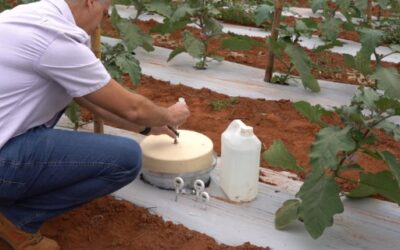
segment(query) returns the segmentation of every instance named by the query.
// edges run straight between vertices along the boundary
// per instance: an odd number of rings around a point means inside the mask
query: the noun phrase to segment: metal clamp
[[[203,209],[206,210],[207,208],[207,203],[209,202],[210,198],[209,194],[207,192],[203,191],[202,193],[201,191],[200,198],[201,196],[201,201],[202,201],[204,205],[203,204]]]
[[[201,192],[204,191],[205,187],[205,186],[204,182],[200,179],[196,179],[198,180],[195,180],[194,185],[194,189],[196,193],[196,201],[198,201],[198,198]]]
[[[178,201],[178,197],[182,190],[184,186],[184,180],[180,177],[176,177],[174,180],[174,185],[176,194],[175,199],[176,203]]]

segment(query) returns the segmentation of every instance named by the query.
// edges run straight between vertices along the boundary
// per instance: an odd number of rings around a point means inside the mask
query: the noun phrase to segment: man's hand
[[[173,139],[174,139],[178,136],[169,128],[167,127],[169,126],[163,126],[161,127],[152,127],[150,134],[155,135],[160,135],[165,134],[169,136]]]
[[[174,128],[175,128],[183,124],[190,115],[190,112],[188,106],[187,107],[186,103],[178,102],[168,107],[169,117],[170,122],[166,125],[168,125]]]

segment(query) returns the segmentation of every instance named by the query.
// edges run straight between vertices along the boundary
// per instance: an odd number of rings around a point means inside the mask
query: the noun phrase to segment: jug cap
[[[241,135],[245,137],[249,137],[254,135],[253,131],[253,127],[249,126],[244,126],[246,127],[241,127],[240,132]]]

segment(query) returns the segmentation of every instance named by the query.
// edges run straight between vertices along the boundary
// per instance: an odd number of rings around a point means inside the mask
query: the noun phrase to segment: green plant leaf
[[[366,148],[362,148],[361,151],[362,152],[376,159],[381,160],[382,160],[382,158],[377,151],[373,151]]]
[[[366,8],[367,8],[368,0],[354,0],[355,7],[361,12],[365,12]]]
[[[400,125],[395,124],[389,121],[382,121],[375,127],[379,129],[380,129],[386,133],[392,136],[393,136],[394,139],[398,141],[400,140]]]
[[[337,113],[339,114],[341,118],[347,122],[346,124],[348,124],[348,122],[352,122],[355,126],[362,124],[364,124],[365,121],[363,115],[358,106],[343,106],[341,107],[336,109]]]
[[[295,220],[298,219],[298,209],[300,205],[300,201],[296,199],[292,199],[284,202],[284,204],[276,211],[275,216],[275,228],[279,230],[280,230],[285,228]]]
[[[352,0],[337,0],[335,1],[337,5],[338,5],[341,12],[344,13],[342,12],[347,12],[350,6],[351,6]]]
[[[380,95],[374,90],[370,88],[363,87],[359,87],[352,98],[352,105],[357,104],[364,108],[371,109],[373,110],[376,109],[376,102],[380,99]]]
[[[333,177],[324,175],[322,171],[314,170],[305,180],[303,185],[297,195],[302,201],[298,211],[302,216],[306,228],[310,235],[315,239],[322,235],[324,229],[333,225],[333,217],[335,214],[342,213],[344,209],[339,194],[340,190]]]
[[[337,153],[341,151],[347,152],[353,150],[356,146],[351,136],[351,131],[352,127],[348,126],[342,129],[335,127],[328,127],[321,129],[317,135],[315,140],[311,147],[310,154],[309,153],[311,166],[318,169],[330,168],[334,170],[337,168],[338,162]]]
[[[377,0],[377,1],[379,5],[382,9],[386,9],[389,5],[391,1],[389,0]]]
[[[298,31],[300,33],[306,33],[310,30],[306,24],[302,19],[300,19],[295,21],[295,26],[294,26],[296,31]]]
[[[192,8],[186,3],[178,5],[178,7],[173,13],[170,19],[170,20],[172,23],[178,21],[183,18],[187,16],[187,15],[191,15],[197,10],[193,8]]]
[[[309,57],[307,55],[302,48],[296,46],[290,45],[286,47],[285,51],[289,56],[295,67],[299,73],[302,80],[302,82],[305,88],[308,88],[314,92],[318,92],[320,91],[320,87],[317,81],[311,73],[311,61]]]
[[[153,0],[148,3],[145,4],[146,9],[151,12],[155,12],[163,16],[168,18],[171,17],[173,11],[172,10],[170,3],[166,2],[168,1],[158,0]]]
[[[328,19],[324,19],[324,20],[319,26],[323,40],[331,41],[335,41],[338,37],[340,30],[340,28],[341,20],[336,18],[326,18]]]
[[[170,22],[170,19],[164,19],[163,23],[158,23],[150,29],[150,32],[153,32],[158,33],[163,35],[167,33],[171,33],[175,31],[179,30],[185,27],[186,27],[187,24],[190,23],[190,19],[181,19],[178,21],[174,22]]]
[[[205,45],[200,40],[193,36],[193,34],[189,32],[184,32],[183,36],[183,40],[184,46],[186,50],[192,57],[197,58],[201,58],[205,55],[206,51]]]
[[[385,95],[389,97],[400,99],[400,76],[398,72],[395,68],[390,68],[378,67],[377,71],[373,74],[372,78],[377,80],[378,82],[378,88],[385,91]]]
[[[170,54],[167,60],[167,62],[168,62],[173,59],[173,58],[179,54],[184,52],[186,51],[185,48],[181,47],[178,47],[174,49]]]
[[[371,53],[367,52],[365,52],[362,48],[361,50],[357,52],[356,56],[354,58],[355,63],[355,67],[353,67],[364,75],[370,75],[373,71],[373,70],[370,64],[371,60]]]
[[[115,61],[116,65],[120,68],[122,72],[127,73],[130,77],[133,83],[135,84],[139,83],[141,76],[141,69],[139,61],[130,54],[132,53],[122,53],[117,56]]]
[[[399,187],[400,189],[400,163],[396,158],[394,155],[387,151],[382,151],[384,152],[379,152],[380,155],[385,162],[387,166],[388,166],[396,180]]]
[[[282,56],[282,55],[284,51],[287,46],[288,42],[287,44],[285,41],[280,40],[276,41],[274,40],[270,37],[267,38],[268,42],[268,49],[272,51],[273,54],[278,57]]]
[[[221,14],[220,11],[211,4],[209,4],[208,6],[207,4],[207,8],[208,16],[210,16],[215,17]]]
[[[384,35],[383,31],[379,30],[364,28],[360,30],[360,36],[361,34],[360,41],[362,45],[362,50],[365,50],[367,54],[368,53],[371,54],[379,44],[381,40]]]
[[[356,68],[356,64],[355,59],[352,55],[347,54],[343,54],[343,57],[345,65],[351,68]]]
[[[332,112],[326,110],[322,107],[319,105],[312,106],[310,103],[303,101],[298,101],[300,102],[296,102],[293,104],[297,112],[301,113],[303,116],[307,117],[310,122],[320,124],[326,124],[321,120],[321,116],[331,114]]]
[[[364,198],[369,197],[377,193],[373,187],[367,185],[359,184],[359,186],[351,191],[352,192],[346,193],[347,198],[348,197],[351,198]]]
[[[264,4],[260,4],[256,9],[254,14],[255,20],[256,25],[258,26],[265,22],[267,20],[272,22],[274,7],[270,5]]]
[[[391,172],[387,171],[376,173],[360,173],[360,182],[359,186],[347,194],[350,198],[360,198],[370,196],[374,194],[380,194],[385,197],[395,202],[400,205],[400,189],[398,183],[395,179]]]
[[[142,32],[138,26],[134,24],[127,20],[123,19],[119,16],[117,12],[114,7],[111,17],[111,21],[113,26],[117,28],[122,39],[127,47],[129,51],[133,51],[135,49],[140,46],[144,48],[148,52],[154,50],[152,37],[148,34]]]
[[[253,39],[249,38],[245,36],[231,35],[230,37],[222,40],[222,47],[228,49],[238,51],[248,50],[253,48],[256,47],[260,47],[264,46],[264,44]]]
[[[368,75],[372,73],[372,69],[370,64],[371,60],[371,54],[374,53],[376,48],[379,44],[384,34],[382,31],[378,30],[364,28],[359,30],[361,35],[360,40],[362,46],[361,47],[360,52],[359,50],[354,58],[355,60],[355,68],[363,74]]]
[[[342,24],[342,28],[347,31],[356,31],[356,27],[357,27],[356,25],[350,22],[345,22]],[[349,19],[351,18],[350,16]]]
[[[204,29],[204,33],[208,35],[209,37],[213,36],[214,37],[222,34],[222,30],[223,28],[222,24],[219,23],[219,21],[213,18],[206,18],[204,21],[205,26]]]
[[[106,69],[109,73],[113,79],[114,79],[118,82],[120,82],[122,77],[122,73],[123,74],[118,66],[114,64],[110,64],[112,65],[105,65]]]
[[[375,105],[378,110],[382,112],[387,112],[390,110],[395,115],[400,115],[400,101],[396,99],[389,98],[384,96],[382,96],[378,99],[380,100],[375,101]]]
[[[75,126],[75,129],[77,129],[79,125],[80,117],[80,106],[74,101],[72,101],[68,106],[67,110],[65,112],[66,115]]]
[[[299,170],[304,171],[303,167],[297,165],[296,160],[293,156],[288,150],[282,140],[275,140],[268,150],[263,153],[263,157],[270,165],[284,169],[291,170]]]
[[[312,51],[317,53],[320,52],[336,47],[344,46],[343,45],[344,43],[338,40],[333,40],[335,41],[330,41],[322,45],[320,45],[312,49]],[[346,62],[344,63],[348,66],[346,63]],[[351,58],[353,58],[352,56]]]
[[[327,0],[312,0],[311,4],[311,8],[313,12],[314,13],[318,11],[319,9],[323,9],[324,5],[326,1]]]

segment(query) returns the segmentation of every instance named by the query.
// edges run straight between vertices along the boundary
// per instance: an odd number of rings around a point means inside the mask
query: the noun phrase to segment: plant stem
[[[204,36],[207,36],[206,32],[205,19],[207,14],[206,7],[206,0],[203,0],[202,3],[201,10],[199,18],[200,26],[201,31]],[[202,37],[201,40],[204,46],[204,53],[201,59],[200,60],[200,64],[198,64],[197,68],[200,69],[205,69],[206,67],[206,61],[208,53],[208,38],[203,39]]]
[[[357,181],[356,181],[340,176],[334,176],[337,178],[350,182],[356,184],[360,183]]]
[[[385,55],[380,56],[380,60],[382,60],[382,59],[391,55],[399,53],[400,52],[394,51],[391,52]]]
[[[375,49],[373,53],[374,54],[376,62],[377,67],[379,64],[380,66],[381,61],[383,57],[380,56],[382,55],[379,55],[376,51]]]
[[[283,83],[287,83],[287,81],[290,76],[290,74],[294,66],[295,65],[291,62],[287,67],[287,71],[285,76],[284,81]]]
[[[335,177],[339,177],[340,179],[339,172],[341,167],[346,159],[350,157],[354,154],[360,149],[362,145],[358,142],[356,143],[356,147],[351,151],[345,154],[340,161],[337,168],[334,172]],[[365,132],[364,132],[360,141],[361,142],[368,136],[374,127],[375,127],[381,122],[395,115],[387,115],[369,125]]]
[[[388,115],[384,117],[383,117],[380,119],[376,121],[370,125],[370,128],[374,128],[376,126],[381,122],[391,117],[396,116],[393,114],[389,115]]]

